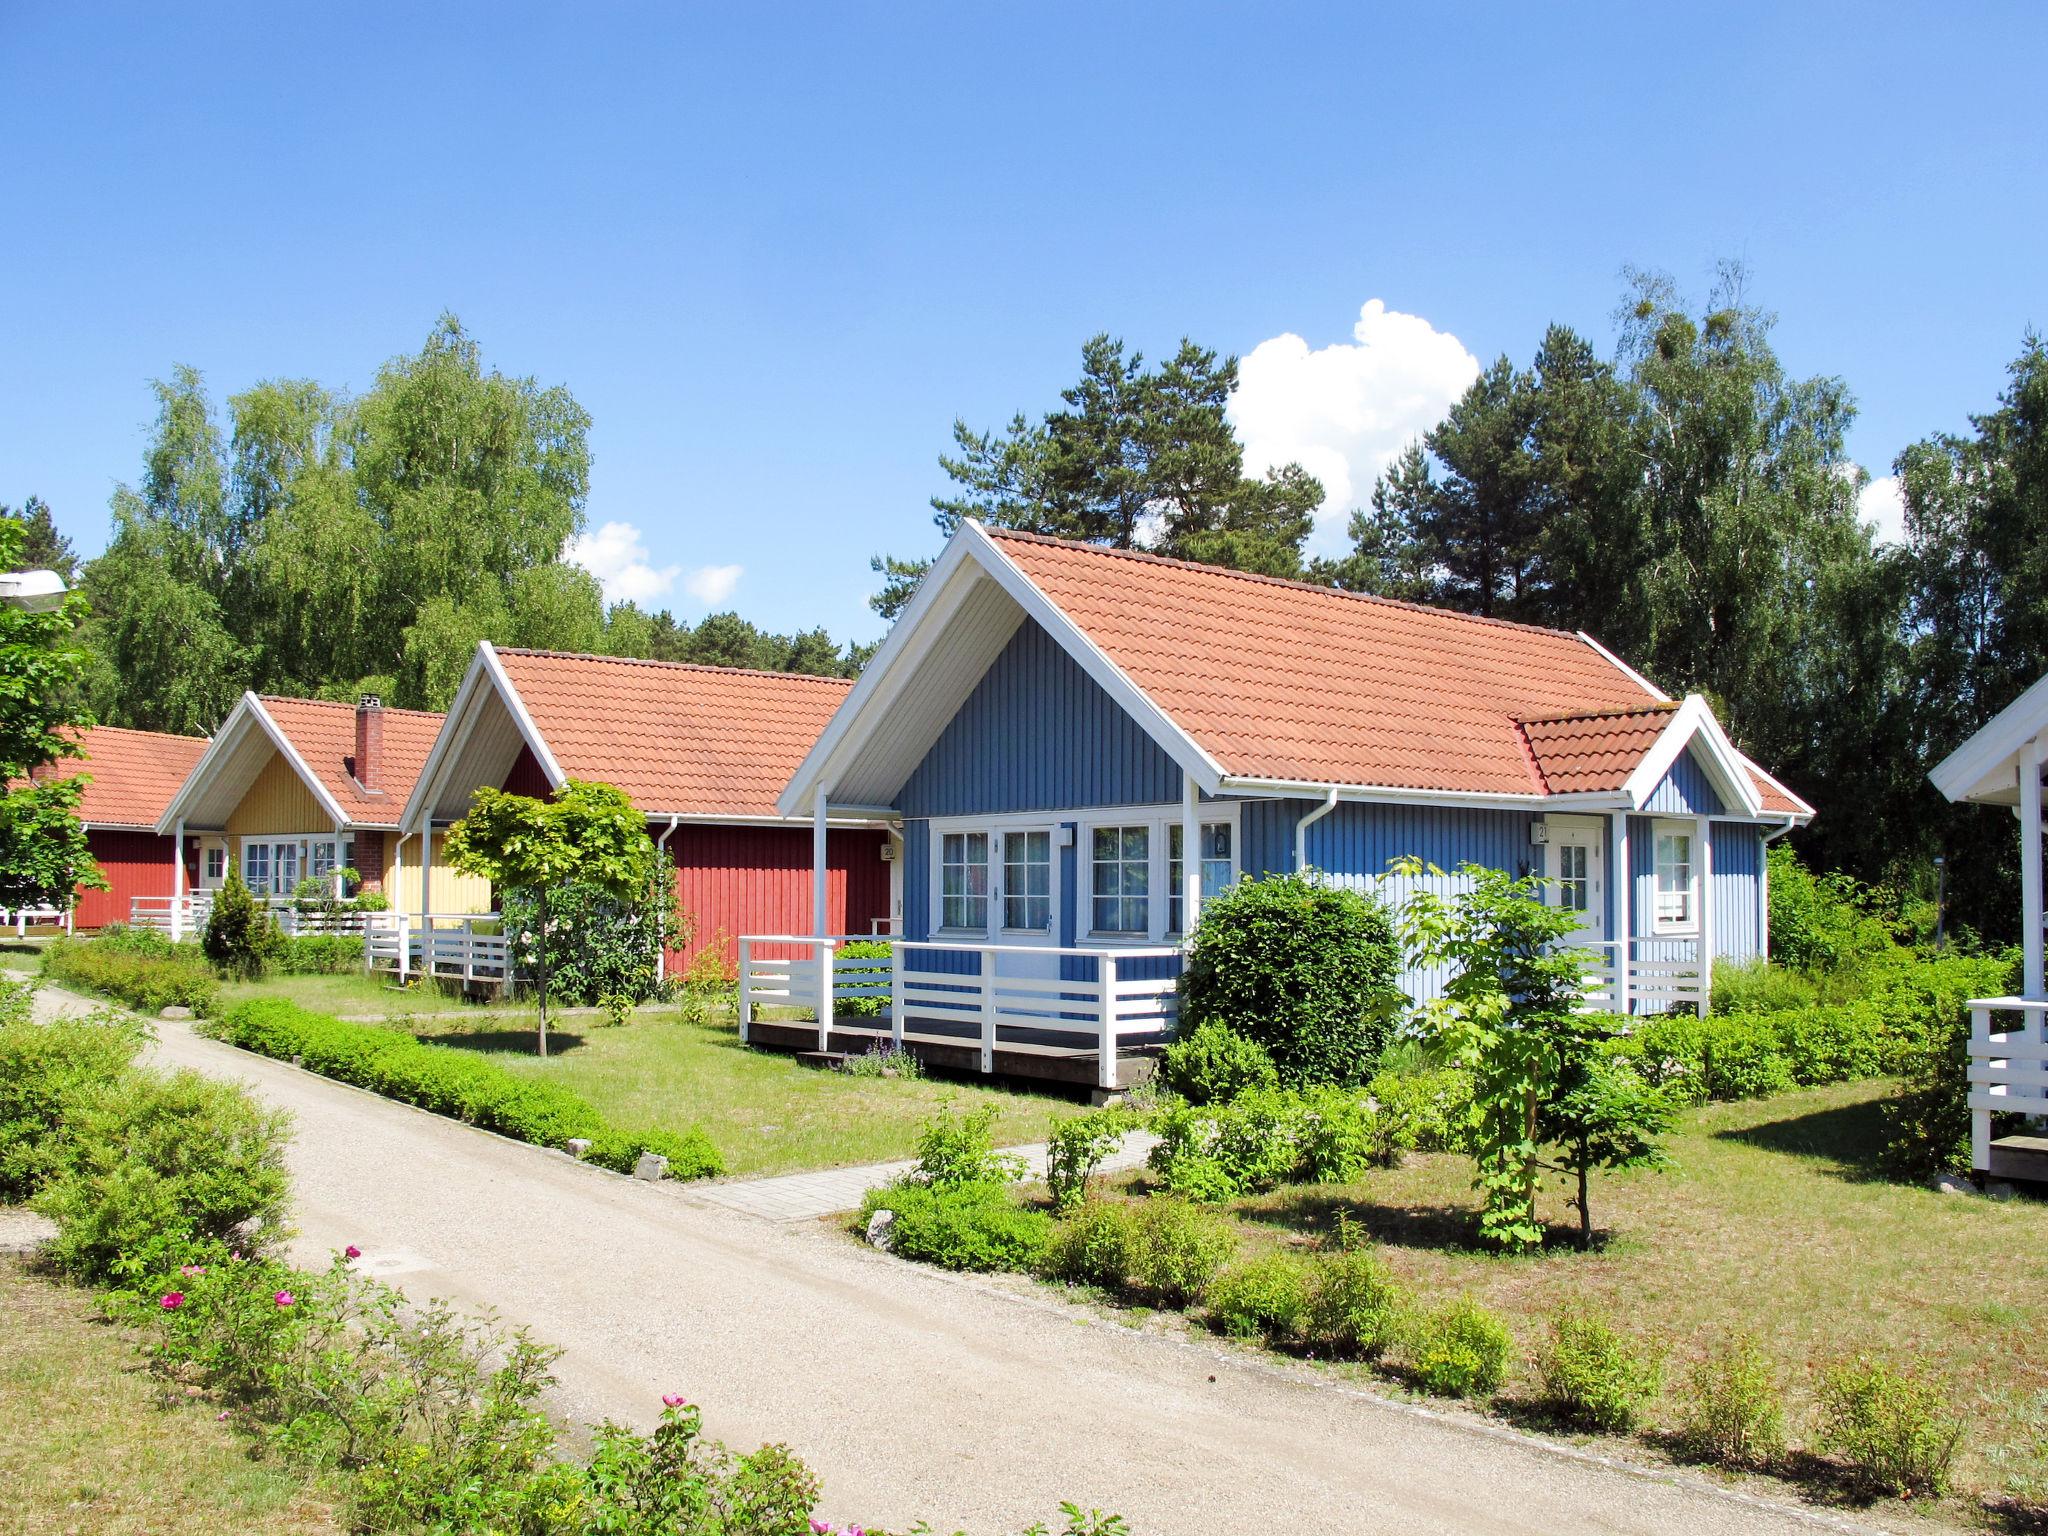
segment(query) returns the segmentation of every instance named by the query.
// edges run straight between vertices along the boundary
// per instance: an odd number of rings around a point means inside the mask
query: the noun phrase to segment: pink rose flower
[[[288,1291],[280,1291],[274,1294],[274,1301],[279,1308],[289,1308],[295,1304],[295,1297]]]
[[[160,1301],[160,1307],[167,1311],[174,1311],[181,1308],[186,1298],[182,1292],[173,1291],[164,1295]]]
[[[662,1401],[665,1406],[672,1409],[688,1406],[688,1398],[678,1394],[663,1394]]]
[[[346,1246],[343,1252],[346,1259],[352,1261],[361,1257],[361,1251],[354,1243]]]
[[[194,1264],[188,1264],[181,1267],[179,1273],[186,1278],[194,1278],[202,1276],[207,1272],[205,1266]]]

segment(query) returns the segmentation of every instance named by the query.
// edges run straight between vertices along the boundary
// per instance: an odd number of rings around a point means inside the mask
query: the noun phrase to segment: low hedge
[[[521,1141],[561,1149],[571,1138],[591,1141],[588,1160],[624,1173],[631,1171],[643,1151],[667,1156],[671,1178],[694,1179],[723,1173],[722,1156],[699,1129],[684,1134],[613,1127],[585,1100],[559,1085],[518,1075],[487,1059],[452,1048],[427,1044],[390,1027],[349,1023],[274,997],[242,1003],[204,1026],[208,1035],[276,1059],[297,1059],[309,1070]]]
[[[364,965],[364,940],[359,937],[331,934],[280,935],[273,950],[267,957],[270,967],[278,973],[292,975],[326,975],[345,974],[361,970]]]
[[[220,998],[219,982],[198,947],[160,941],[153,946],[130,941],[57,939],[46,945],[42,958],[43,973],[59,982],[112,996],[145,1013],[156,1013],[169,1006],[183,1006],[204,1017],[217,1011]]]

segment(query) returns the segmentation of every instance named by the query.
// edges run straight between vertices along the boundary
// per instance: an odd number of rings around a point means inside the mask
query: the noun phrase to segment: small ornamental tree
[[[46,779],[44,773],[61,759],[81,756],[80,733],[93,722],[79,706],[81,678],[88,658],[74,637],[86,611],[83,599],[73,594],[56,607],[42,612],[0,604],[0,787],[0,908],[71,907],[77,887],[105,889],[106,882],[90,852],[85,829],[77,813],[85,782],[82,777]],[[0,572],[18,569],[24,557],[27,530],[19,520],[0,516]]]
[[[277,945],[277,934],[266,906],[257,902],[231,861],[223,886],[215,894],[202,937],[202,950],[217,971],[226,976],[244,979],[259,979]]]
[[[1391,918],[1379,901],[1296,873],[1240,881],[1202,903],[1192,949],[1179,981],[1179,1016],[1186,1035],[1214,1022],[1265,1048],[1284,1085],[1360,1082],[1371,1075],[1401,1001],[1396,985],[1400,955]]]
[[[1669,1090],[1647,1083],[1625,1062],[1602,1056],[1594,1039],[1574,1035],[1565,1044],[1565,1062],[1552,1095],[1538,1109],[1539,1140],[1556,1150],[1548,1166],[1563,1176],[1574,1191],[1571,1200],[1579,1215],[1581,1248],[1590,1248],[1594,1231],[1590,1210],[1590,1176],[1594,1171],[1663,1166],[1667,1162],[1658,1138],[1668,1131],[1677,1108]]]
[[[453,867],[489,880],[497,889],[526,891],[533,899],[539,940],[533,946],[538,997],[538,1055],[547,1056],[549,961],[549,891],[572,881],[627,903],[645,897],[655,872],[655,850],[642,817],[622,791],[605,784],[568,780],[546,801],[486,787],[476,792],[467,816],[449,828],[445,853]]]

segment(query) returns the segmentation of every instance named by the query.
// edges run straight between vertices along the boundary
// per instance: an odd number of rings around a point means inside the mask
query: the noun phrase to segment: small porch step
[[[842,1066],[848,1058],[848,1053],[843,1051],[821,1051],[813,1049],[795,1052],[795,1058],[799,1064],[811,1068],[825,1070],[836,1069]]]
[[[1991,1177],[2048,1183],[2048,1136],[2013,1135],[1997,1139],[1991,1143],[1988,1172]]]

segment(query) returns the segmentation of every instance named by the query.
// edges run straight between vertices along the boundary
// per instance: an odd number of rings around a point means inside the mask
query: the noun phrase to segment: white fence
[[[131,897],[129,926],[166,932],[176,937],[193,937],[202,932],[210,915],[214,896],[213,891],[195,891],[180,897]],[[282,933],[365,935],[374,922],[391,914],[350,910],[330,912],[314,907],[304,907],[292,898],[273,897],[262,900]]]
[[[72,932],[73,916],[71,910],[45,906],[41,907],[8,909],[0,908],[0,926],[12,926],[18,938],[26,937],[29,926],[59,926],[67,933]]]
[[[508,946],[498,914],[433,914],[422,920],[401,912],[367,914],[371,921],[365,932],[365,965],[368,970],[390,970],[402,978],[419,975],[501,986],[507,979]]]
[[[1992,1161],[1992,1121],[1995,1113],[2048,1117],[2048,1001],[2007,998],[1970,1000],[1971,1029],[1968,1045],[1968,1102],[1972,1120],[1972,1166],[1989,1172]]]
[[[1587,971],[1585,1000],[1589,1007],[1617,1012],[1658,1013],[1674,1008],[1690,1008],[1705,1014],[1709,997],[1699,961],[1698,940],[1633,938],[1625,941],[1605,941],[1581,946],[1595,959]]]
[[[1132,975],[1133,970],[1178,971],[1179,950],[1170,947],[1099,949],[893,941],[888,957],[841,954],[848,937],[747,936],[739,940],[740,1037],[746,1041],[762,1007],[778,1007],[814,1013],[819,1050],[828,1050],[834,1032],[893,1042],[978,1047],[981,1071],[993,1072],[995,1053],[1095,1058],[1099,1085],[1115,1088],[1119,1048],[1132,1043],[1156,1043],[1170,1036],[1177,1012],[1176,975]]]

